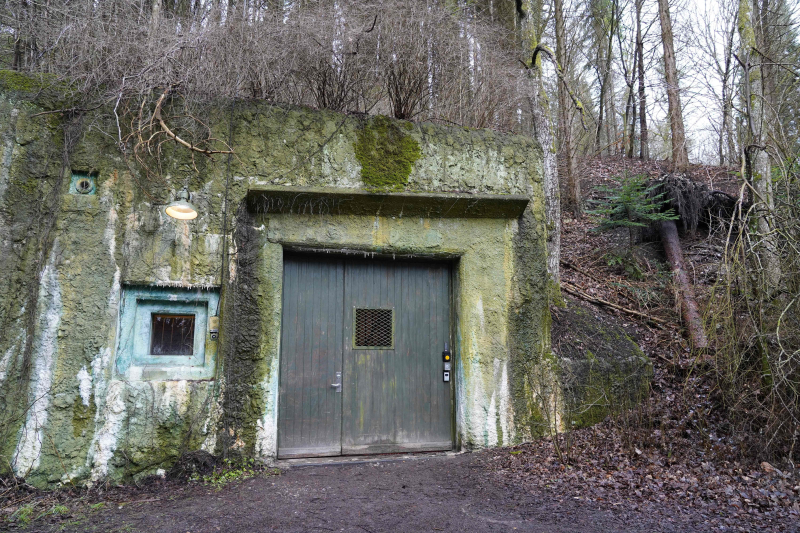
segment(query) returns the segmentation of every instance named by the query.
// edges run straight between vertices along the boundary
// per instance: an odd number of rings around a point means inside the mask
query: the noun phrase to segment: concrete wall
[[[38,485],[136,477],[167,468],[181,452],[197,449],[272,458],[276,447],[276,413],[283,250],[287,247],[457,258],[456,423],[461,447],[499,446],[523,440],[542,427],[530,381],[550,343],[540,149],[531,139],[495,133],[244,102],[208,107],[200,117],[215,138],[230,139],[235,156],[205,157],[169,142],[137,158],[130,141],[119,148],[117,124],[110,110],[95,110],[79,121],[51,111],[64,106],[57,89],[43,82],[0,71],[0,295],[0,465]],[[120,369],[120,309],[125,287],[180,288],[190,291],[219,290],[222,323],[212,379],[172,379],[162,374],[145,376]],[[436,199],[424,214],[406,218],[367,210],[310,212],[275,210],[250,200],[301,187],[319,190],[519,196],[530,199],[521,215],[448,215]],[[163,206],[187,183],[201,215],[189,223],[166,217]],[[70,194],[72,172],[93,173],[98,184],[95,196]]]

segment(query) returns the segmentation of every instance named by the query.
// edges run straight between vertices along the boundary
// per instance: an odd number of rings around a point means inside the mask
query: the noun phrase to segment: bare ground
[[[524,479],[498,472],[494,462],[512,453],[506,449],[477,453],[329,466],[293,467],[279,475],[261,476],[228,485],[220,490],[198,483],[157,482],[137,493],[109,491],[102,510],[80,512],[51,521],[43,520],[30,524],[25,531],[110,532],[158,532],[321,531],[385,532],[445,531],[450,532],[526,531],[531,532],[702,531],[739,530],[735,523],[730,527],[715,526],[701,513],[684,513],[670,500],[642,506],[626,497],[617,501],[588,501],[563,490],[525,484]],[[787,524],[759,528],[763,531],[790,531]],[[117,501],[121,496],[133,501]]]

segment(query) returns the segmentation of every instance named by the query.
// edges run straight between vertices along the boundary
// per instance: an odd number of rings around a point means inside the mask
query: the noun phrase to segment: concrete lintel
[[[522,215],[529,201],[529,197],[522,195],[490,195],[486,194],[413,192],[391,193],[374,193],[358,189],[283,187],[251,187],[246,199],[249,210],[256,214],[344,215],[443,218],[517,218]]]

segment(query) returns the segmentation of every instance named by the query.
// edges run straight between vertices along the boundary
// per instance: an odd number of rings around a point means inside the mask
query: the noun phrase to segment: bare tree
[[[564,162],[564,176],[567,186],[567,203],[575,217],[579,217],[582,211],[581,204],[582,200],[580,182],[576,175],[572,137],[572,104],[565,80],[561,79],[558,84],[558,130],[560,139],[559,146]],[[563,4],[563,0],[554,0],[554,18],[556,38],[556,55],[558,66],[563,71],[567,69],[568,61]]]
[[[756,224],[760,239],[760,270],[766,275],[759,292],[764,298],[777,291],[781,273],[773,220],[774,204],[770,158],[767,149],[771,128],[774,124],[769,108],[769,102],[771,85],[767,77],[766,60],[759,48],[765,48],[768,30],[768,22],[764,20],[767,0],[739,0],[738,28],[740,40],[739,60],[742,64],[745,111],[747,125],[743,147],[743,174],[750,185],[753,201],[759,208],[756,213]]]
[[[635,134],[637,118],[636,93],[635,89],[638,61],[638,56],[636,48],[636,40],[632,39],[633,51],[627,49],[627,43],[623,44],[623,33],[620,29],[616,35],[618,44],[619,54],[619,62],[622,68],[622,72],[626,87],[625,100],[625,110],[623,116],[622,145],[622,153],[632,159],[635,146]],[[632,65],[628,64],[631,57]],[[620,15],[622,15],[622,9],[620,9]]]
[[[598,76],[599,87],[598,106],[598,117],[596,125],[595,146],[595,153],[607,152],[616,142],[616,114],[615,110],[612,68],[613,58],[613,41],[619,25],[619,0],[613,0],[609,3],[601,0],[590,0],[590,6],[592,22],[592,34],[597,53],[594,67]]]
[[[534,53],[531,59],[528,71],[531,83],[528,85],[530,110],[534,136],[543,148],[543,185],[545,200],[545,214],[547,229],[548,272],[552,279],[555,290],[560,289],[560,257],[561,229],[560,194],[555,154],[553,150],[554,141],[549,109],[542,77],[541,57],[537,52],[542,44],[541,40],[548,23],[543,7],[543,0],[529,0],[524,4],[529,8],[525,10],[519,9],[516,14],[522,49],[533,49]]]
[[[701,52],[697,62],[697,74],[706,95],[715,102],[719,112],[711,122],[716,138],[716,155],[720,166],[729,164],[738,159],[736,147],[736,137],[733,130],[733,97],[736,87],[737,64],[734,59],[737,29],[738,6],[722,1],[713,3],[710,10],[707,5],[698,8],[696,25],[693,29],[695,45]]]
[[[640,134],[640,147],[639,156],[641,160],[649,160],[649,141],[646,110],[645,68],[644,61],[644,48],[642,31],[641,14],[644,0],[635,0],[636,42],[636,55],[638,86],[639,110]]]
[[[688,170],[689,166],[688,152],[686,144],[686,137],[680,98],[680,92],[674,47],[672,27],[670,16],[668,0],[658,0],[658,7],[664,55],[665,78],[667,87],[668,109],[671,133],[672,157],[672,164],[674,172],[684,172]]]

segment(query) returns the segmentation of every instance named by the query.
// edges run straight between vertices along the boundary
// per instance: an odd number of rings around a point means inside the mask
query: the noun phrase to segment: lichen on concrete
[[[614,317],[571,300],[567,300],[567,306],[554,310],[554,341],[553,350],[556,355],[557,369],[564,397],[564,414],[571,427],[585,427],[601,421],[607,416],[633,407],[649,395],[649,386],[653,371],[650,361]]]
[[[138,478],[169,467],[181,452],[202,448],[217,454],[241,454],[271,461],[276,454],[283,255],[284,246],[452,261],[454,268],[456,446],[466,448],[511,444],[529,437],[543,417],[530,381],[550,343],[540,148],[530,138],[373,117],[366,118],[295,107],[243,102],[200,110],[215,137],[226,139],[232,128],[235,155],[228,170],[225,158],[195,157],[176,143],[164,143],[156,155],[143,154],[145,168],[134,161],[124,161],[113,139],[116,124],[109,109],[100,109],[86,119],[94,125],[68,154],[70,170],[92,170],[97,176],[96,196],[69,195],[65,181],[47,241],[37,225],[43,198],[58,182],[64,138],[58,113],[41,115],[62,98],[52,86],[14,74],[0,75],[0,269],[7,274],[0,279],[0,359],[0,416],[9,421],[0,441],[0,453],[10,459],[19,449],[17,470],[38,486]],[[118,368],[121,292],[130,286],[212,288],[220,290],[220,350],[214,380],[127,377]],[[401,199],[396,213],[338,214],[335,208],[297,215],[250,207],[244,202],[250,189],[269,185],[286,188],[292,195],[297,187],[420,193],[459,194],[462,202],[474,194],[523,195],[529,200],[522,216],[498,212],[486,218],[450,217],[442,200],[426,212],[425,195],[414,217],[404,216]],[[186,183],[201,214],[193,222],[173,221],[162,209]],[[46,380],[20,380],[30,304],[37,306],[33,363]],[[33,410],[36,420],[19,415],[38,390],[46,399]],[[46,247],[48,268],[41,271],[35,258]],[[25,298],[44,271],[34,303]]]

